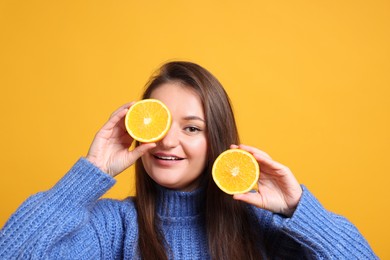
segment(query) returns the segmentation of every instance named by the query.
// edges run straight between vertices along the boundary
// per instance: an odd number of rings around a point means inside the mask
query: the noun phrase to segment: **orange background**
[[[197,62],[207,68],[219,78],[231,96],[243,142],[263,149],[277,160],[289,166],[301,182],[307,185],[328,209],[346,216],[357,225],[381,259],[390,259],[387,239],[390,229],[388,218],[390,212],[388,188],[390,178],[387,167],[390,155],[389,121],[390,75],[390,2],[377,0],[369,1],[229,1],[178,1],[84,1],[2,0],[0,4],[0,105],[1,125],[0,226],[4,224],[14,210],[30,195],[49,188],[66,172],[79,157],[85,155],[96,132],[114,110],[125,102],[138,99],[148,76],[166,60],[181,59]],[[118,184],[105,196],[119,198],[134,193],[131,169],[118,177]]]

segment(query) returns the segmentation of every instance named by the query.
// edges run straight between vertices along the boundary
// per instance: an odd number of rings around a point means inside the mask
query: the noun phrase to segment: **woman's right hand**
[[[155,143],[142,144],[129,152],[129,148],[134,140],[126,131],[124,120],[129,107],[135,103],[131,102],[124,105],[115,111],[101,129],[97,132],[88,152],[86,159],[88,160],[103,171],[114,177],[129,167],[148,150],[155,147]]]

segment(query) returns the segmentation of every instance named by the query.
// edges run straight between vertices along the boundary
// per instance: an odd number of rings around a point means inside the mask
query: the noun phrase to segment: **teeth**
[[[180,158],[171,156],[155,156],[158,158],[164,160],[180,160]]]

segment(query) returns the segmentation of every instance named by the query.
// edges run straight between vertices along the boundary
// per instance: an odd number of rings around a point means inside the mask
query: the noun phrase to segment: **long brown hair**
[[[177,61],[167,63],[160,68],[157,73],[150,80],[142,98],[149,98],[154,90],[165,83],[179,83],[184,87],[190,88],[198,94],[203,103],[203,109],[205,114],[207,139],[208,146],[207,151],[207,160],[201,183],[206,186],[206,224],[210,254],[212,259],[259,259],[260,255],[255,245],[255,238],[249,223],[249,216],[245,206],[218,189],[211,177],[211,170],[213,162],[219,154],[229,148],[230,144],[239,144],[239,137],[234,116],[229,98],[221,84],[210,72],[198,65],[190,62]],[[140,254],[143,259],[167,259],[164,237],[159,228],[159,220],[155,211],[155,204],[157,192],[152,180],[146,173],[141,161],[136,161],[136,193],[135,202],[137,209],[139,229],[139,246]]]

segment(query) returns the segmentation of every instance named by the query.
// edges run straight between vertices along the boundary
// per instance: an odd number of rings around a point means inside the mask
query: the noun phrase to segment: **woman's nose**
[[[177,146],[179,143],[179,132],[177,128],[177,127],[172,124],[170,128],[164,138],[159,141],[159,144],[165,149],[173,148]]]

